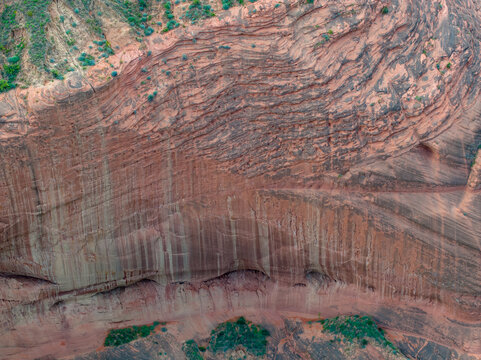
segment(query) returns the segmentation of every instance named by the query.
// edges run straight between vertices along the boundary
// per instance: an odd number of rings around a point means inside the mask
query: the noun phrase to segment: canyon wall
[[[0,298],[4,348],[22,348],[12,329],[42,318],[54,304],[152,279],[163,290],[171,284],[201,283],[233,271],[255,270],[294,292],[313,279],[330,288],[349,288],[349,304],[406,333],[425,336],[471,355],[481,355],[481,159],[480,39],[481,7],[474,1],[391,1],[387,15],[382,13],[383,2],[345,0],[306,3],[261,1],[225,12],[201,25],[150,37],[145,50],[127,47],[111,61],[120,67],[119,75],[107,82],[108,66],[98,65],[86,77],[73,73],[66,80],[42,87],[10,91],[0,97]],[[432,310],[433,319],[409,328],[389,319],[389,312],[420,304]],[[269,306],[315,313],[320,306],[305,305],[301,299],[285,301],[266,300]],[[369,306],[356,305],[369,297]],[[445,333],[433,330],[441,323]],[[335,300],[342,303],[341,289]]]

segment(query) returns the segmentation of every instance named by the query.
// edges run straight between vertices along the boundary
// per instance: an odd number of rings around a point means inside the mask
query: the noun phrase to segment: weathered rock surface
[[[152,315],[141,310],[145,303],[161,318],[177,318],[195,313],[212,313],[257,307],[305,313],[368,312],[400,339],[423,338],[405,346],[409,356],[420,356],[419,341],[443,345],[454,354],[479,357],[481,353],[481,162],[477,154],[481,151],[480,44],[481,8],[475,0],[433,2],[425,0],[392,1],[384,16],[381,2],[345,0],[308,4],[261,1],[244,8],[233,8],[204,24],[149,39],[150,56],[130,47],[115,59],[123,71],[109,83],[102,82],[108,69],[98,65],[86,79],[76,75],[54,86],[11,91],[0,98],[0,240],[1,303],[0,350],[8,358],[23,358],[50,354],[62,356],[98,348],[109,322],[143,320]],[[265,280],[243,285],[246,299],[233,304],[228,290],[204,293],[205,281],[236,270],[256,270],[266,275]],[[158,284],[139,283],[142,296],[127,288],[120,301],[116,294],[90,295],[137,283],[146,278]],[[63,340],[68,346],[53,345],[53,339]],[[93,342],[74,338],[81,333]],[[194,305],[194,299],[214,298]],[[88,328],[94,338],[80,332]]]

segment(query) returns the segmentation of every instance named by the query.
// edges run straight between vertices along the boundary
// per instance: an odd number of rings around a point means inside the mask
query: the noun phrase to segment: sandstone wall
[[[349,284],[360,291],[371,290],[383,301],[428,301],[460,321],[479,324],[481,284],[481,163],[477,156],[481,142],[480,60],[480,7],[475,1],[441,1],[439,7],[430,1],[392,1],[388,15],[381,15],[381,1],[317,1],[313,5],[286,2],[275,9],[274,2],[262,1],[244,8],[234,8],[203,25],[153,37],[147,47],[153,55],[129,47],[115,59],[122,70],[117,78],[105,83],[106,68],[96,67],[86,79],[75,73],[67,81],[42,88],[12,91],[0,97],[0,267],[5,324],[12,326],[23,316],[18,309],[43,299],[64,300],[150,279],[162,284],[204,281],[235,270],[258,270],[275,280],[291,285],[302,283],[313,274],[329,284]],[[147,75],[153,79],[144,86],[140,83]],[[157,90],[153,102],[146,97]]]

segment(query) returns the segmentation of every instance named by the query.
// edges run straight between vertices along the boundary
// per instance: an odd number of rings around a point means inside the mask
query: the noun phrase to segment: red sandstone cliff
[[[446,0],[436,6],[431,1],[413,0],[392,1],[390,14],[381,15],[381,1],[340,1],[317,1],[311,5],[289,2],[274,8],[275,2],[262,1],[245,8],[234,8],[203,24],[152,37],[147,47],[151,55],[127,48],[113,60],[122,67],[118,77],[106,83],[102,79],[108,69],[97,65],[86,79],[76,75],[47,87],[12,91],[0,97],[0,262],[1,346],[10,357],[40,348],[47,338],[27,339],[14,332],[38,321],[59,338],[63,335],[54,324],[73,318],[79,323],[121,319],[125,308],[113,300],[117,295],[87,298],[89,311],[112,311],[107,315],[78,315],[81,296],[106,291],[150,278],[159,285],[141,282],[149,296],[123,295],[121,304],[134,298],[169,316],[238,306],[220,299],[232,295],[220,289],[217,309],[197,305],[202,282],[236,270],[257,270],[270,278],[263,284],[238,291],[251,293],[263,288],[260,304],[246,294],[242,307],[262,306],[309,313],[368,312],[399,336],[417,335],[473,356],[481,354],[481,162],[477,156],[481,150],[480,45],[481,8],[475,0]],[[185,298],[167,295],[178,282],[191,283]],[[153,77],[149,86],[139,83],[147,75]],[[139,318],[149,316],[132,306]],[[51,306],[63,301],[63,310]],[[152,102],[147,96],[157,90]],[[89,351],[88,343],[78,347]]]

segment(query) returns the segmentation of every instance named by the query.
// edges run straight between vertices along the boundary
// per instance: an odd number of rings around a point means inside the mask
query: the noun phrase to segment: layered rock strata
[[[317,313],[324,301],[349,299],[350,308],[377,315],[377,320],[408,336],[421,336],[473,356],[481,354],[481,235],[481,161],[477,157],[481,144],[480,58],[481,5],[474,1],[392,1],[383,15],[381,2],[348,0],[305,3],[260,1],[246,7],[234,8],[203,24],[152,37],[146,45],[151,54],[130,47],[114,57],[121,70],[116,78],[105,83],[106,66],[96,66],[85,79],[76,74],[51,86],[12,91],[0,97],[0,256],[2,320],[0,346],[12,357],[40,346],[49,336],[25,343],[14,332],[51,315],[53,303],[70,302],[70,313],[55,312],[55,319],[74,318],[80,301],[90,302],[91,310],[116,307],[85,296],[153,279],[161,290],[178,283],[199,284],[233,271],[257,270],[278,286],[308,292],[318,300],[317,305],[302,304],[303,297],[280,304],[275,289],[267,290],[266,306]],[[414,308],[429,314],[406,327],[398,313]],[[332,289],[332,294],[306,284],[313,279]],[[184,302],[164,299],[175,308]],[[173,312],[167,305],[163,317]]]

